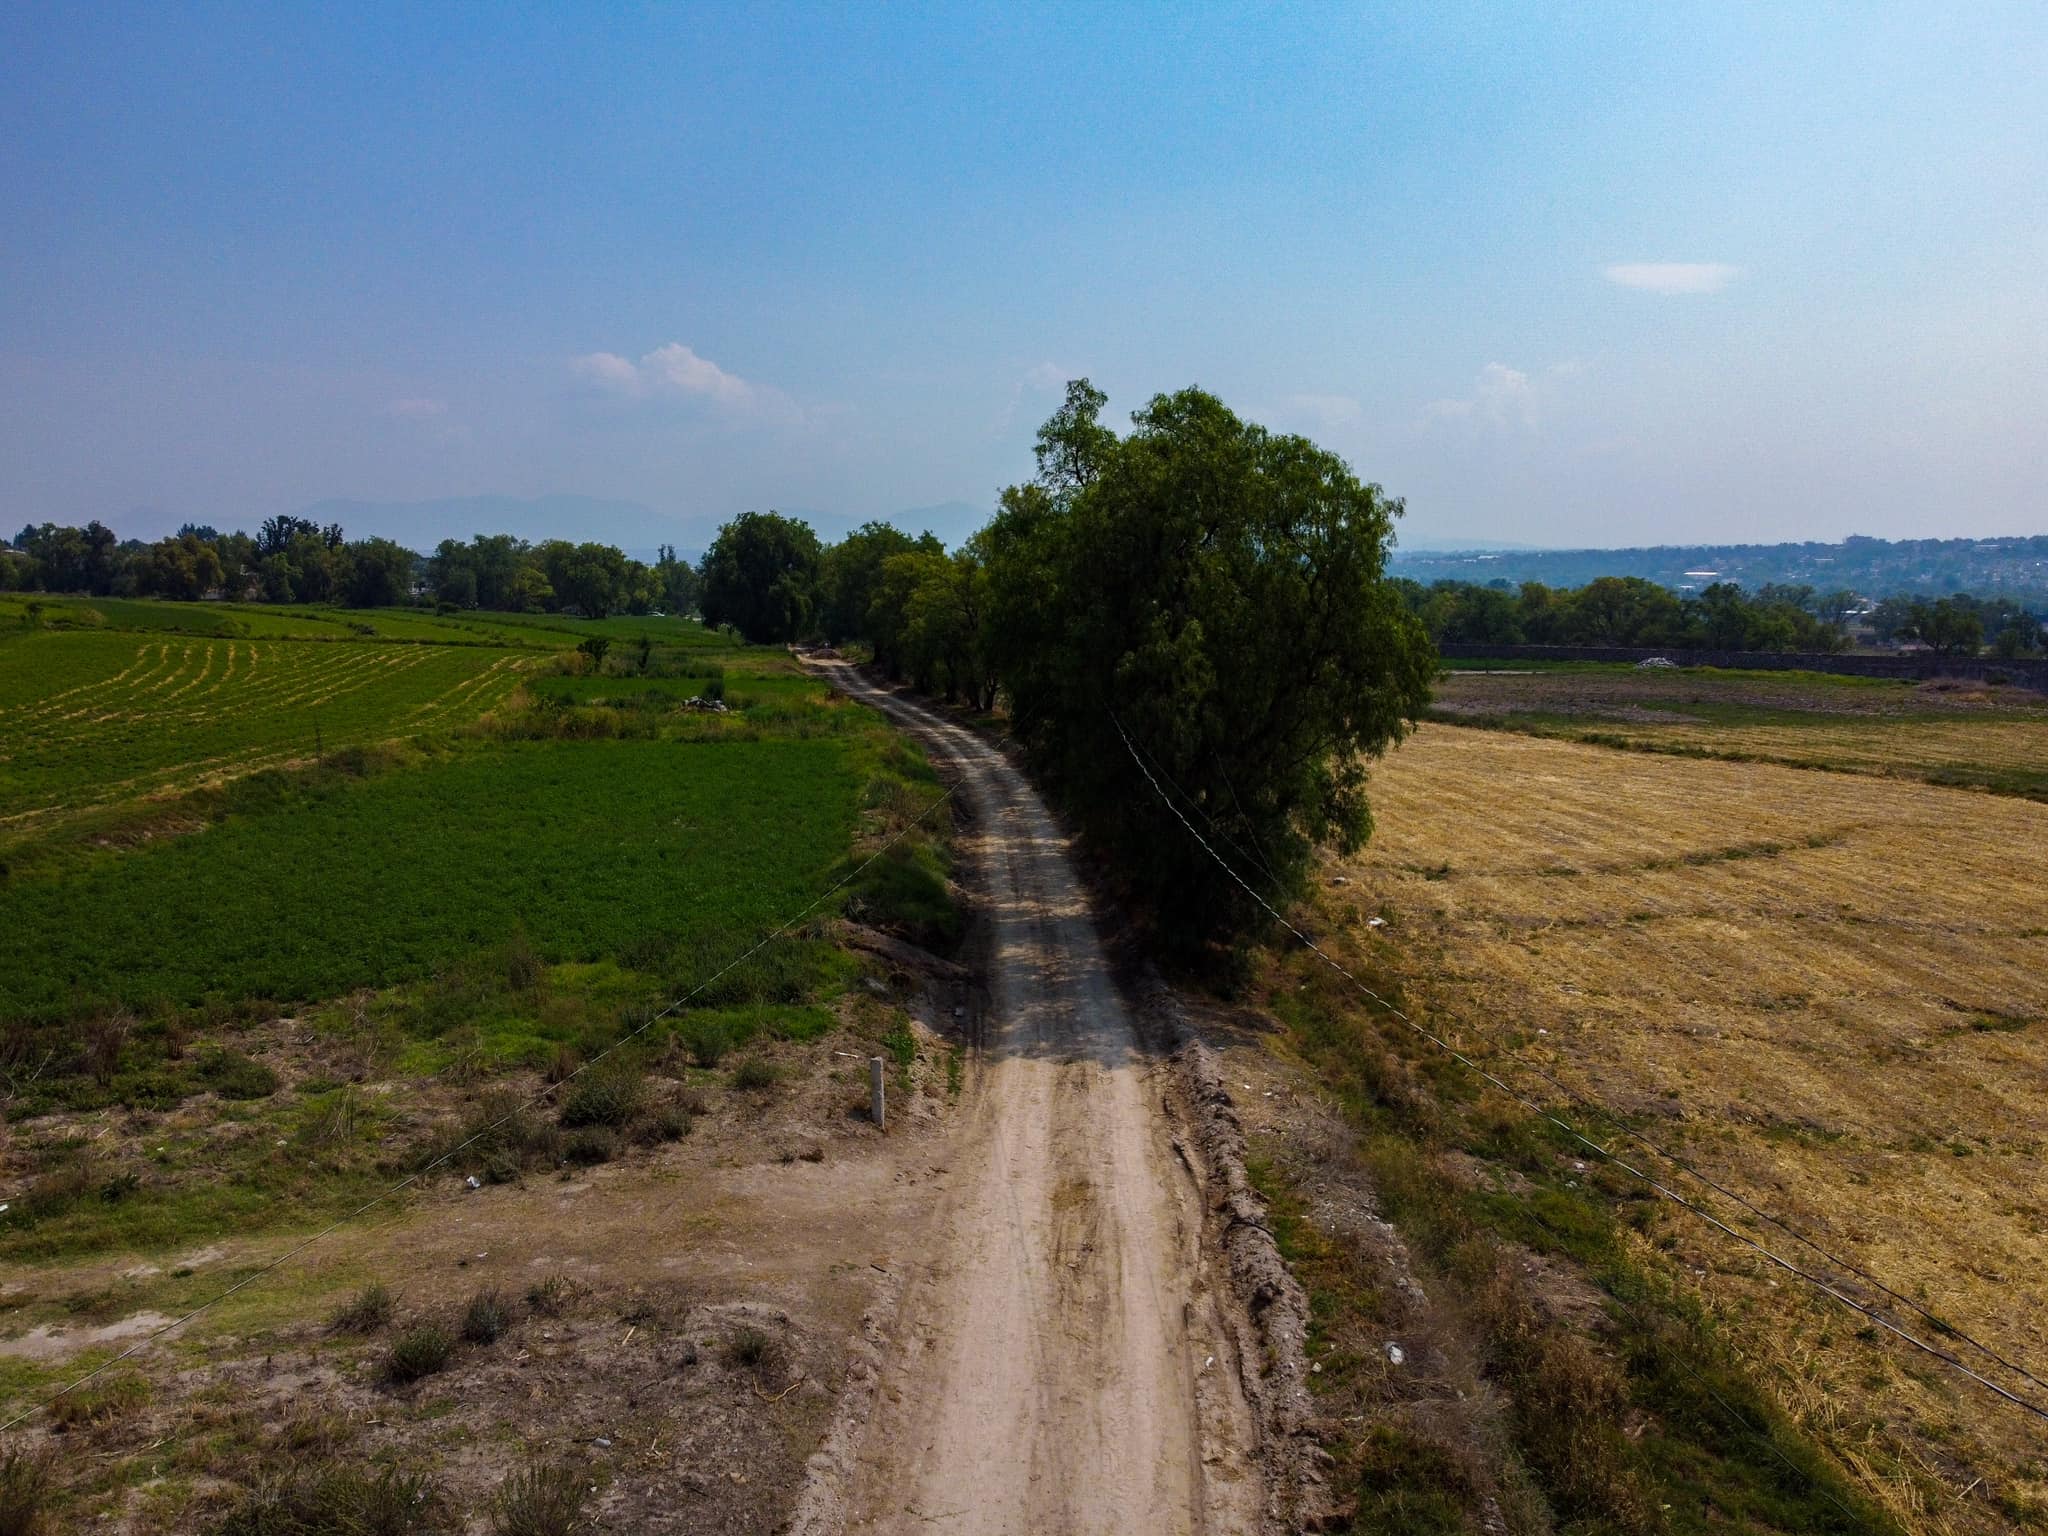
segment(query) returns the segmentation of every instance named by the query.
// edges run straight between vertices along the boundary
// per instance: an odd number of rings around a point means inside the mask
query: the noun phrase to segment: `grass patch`
[[[244,1494],[232,1509],[209,1528],[213,1536],[427,1536],[460,1529],[451,1501],[428,1475],[391,1468],[379,1471],[350,1467],[330,1467],[277,1480]]]
[[[490,1528],[494,1536],[569,1536],[580,1528],[582,1509],[587,1497],[588,1479],[582,1468],[571,1465],[533,1462],[512,1474],[493,1496],[490,1512]]]

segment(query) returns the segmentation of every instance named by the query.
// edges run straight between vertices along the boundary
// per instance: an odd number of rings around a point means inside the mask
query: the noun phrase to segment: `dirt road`
[[[926,1266],[908,1284],[842,1513],[846,1530],[976,1533],[1247,1532],[1257,1530],[1261,1498],[1250,1413],[1202,1265],[1200,1193],[1170,1138],[1156,1061],[1144,1047],[1112,981],[1062,832],[1022,775],[988,743],[906,699],[881,691],[844,663],[821,662],[837,687],[884,710],[957,775],[968,818],[964,871],[984,909],[990,996],[978,1089],[954,1144]]]

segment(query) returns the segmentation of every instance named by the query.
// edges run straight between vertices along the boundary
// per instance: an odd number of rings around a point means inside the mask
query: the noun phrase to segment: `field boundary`
[[[1477,660],[1634,663],[1661,657],[1677,665],[1740,670],[1782,670],[1906,680],[1952,677],[2012,684],[2048,692],[2048,659],[2007,660],[1950,656],[1927,653],[1885,656],[1791,652],[1763,652],[1647,647],[1456,643],[1439,644],[1439,655],[1446,660]]]

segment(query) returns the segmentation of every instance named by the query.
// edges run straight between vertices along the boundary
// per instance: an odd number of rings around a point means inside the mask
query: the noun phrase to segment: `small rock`
[[[603,1437],[598,1437],[593,1442],[596,1447],[607,1449],[611,1447],[612,1442],[609,1438]]]
[[[1386,1356],[1390,1364],[1399,1366],[1405,1363],[1405,1351],[1396,1343],[1389,1341],[1384,1347]]]

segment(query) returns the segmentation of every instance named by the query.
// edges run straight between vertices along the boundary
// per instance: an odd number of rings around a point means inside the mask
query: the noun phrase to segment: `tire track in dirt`
[[[967,1533],[1253,1532],[1259,1528],[1262,1495],[1253,1424],[1221,1316],[1201,1277],[1201,1194],[1173,1151],[1159,1061],[1146,1049],[1114,983],[1062,832],[1020,772],[982,738],[874,685],[842,662],[818,663],[837,688],[882,710],[958,773],[969,822],[960,842],[985,919],[989,997],[977,1091],[952,1154],[952,1180],[934,1214],[927,1266],[909,1280],[843,1506],[842,1530]]]

